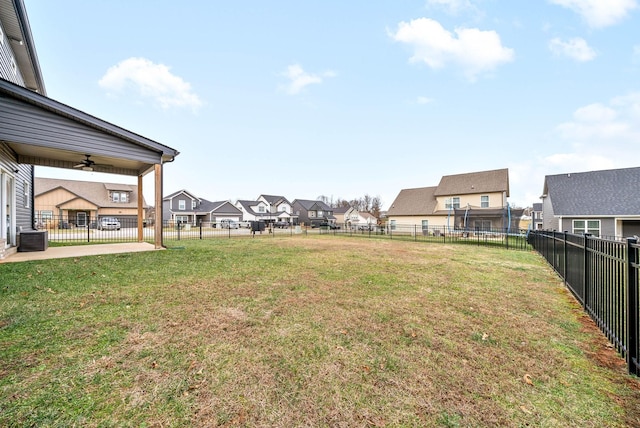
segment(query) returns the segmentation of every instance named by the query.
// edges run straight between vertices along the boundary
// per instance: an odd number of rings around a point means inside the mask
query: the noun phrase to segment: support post
[[[156,249],[163,248],[163,221],[162,198],[162,187],[163,180],[162,173],[163,169],[162,164],[156,164],[154,167],[155,189],[154,188],[155,200],[155,210],[154,233],[154,245]]]
[[[138,175],[138,180],[137,211],[137,225],[138,243],[143,242],[143,223],[144,219],[143,202],[143,184],[142,175]]]

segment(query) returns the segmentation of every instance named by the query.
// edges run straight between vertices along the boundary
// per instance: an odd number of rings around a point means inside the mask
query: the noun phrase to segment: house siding
[[[18,164],[8,147],[4,144],[0,142],[0,171],[6,174],[14,179],[15,199],[16,227],[19,230],[33,230],[32,220],[32,202],[33,188],[32,181],[33,167],[30,165]],[[25,183],[29,183],[29,194],[25,195],[23,190]]]
[[[596,216],[588,217],[582,216],[580,217],[562,217],[561,220],[562,230],[556,229],[557,231],[561,232],[565,231],[571,233],[573,232],[573,220],[600,220],[600,237],[612,237],[616,236],[616,222],[614,218],[601,218]]]
[[[543,198],[542,207],[543,205],[543,210],[542,229],[547,230],[554,230],[559,231],[559,219],[555,217],[552,203],[551,198],[548,196]]]
[[[6,80],[24,87],[25,85],[22,75],[16,63],[15,72],[11,62],[15,60],[10,44],[3,27],[2,28],[0,23],[0,27],[2,35],[2,39],[0,43],[0,76]]]
[[[446,204],[447,200],[453,197],[460,197],[460,208],[464,208],[468,205],[472,207],[481,207],[481,196],[489,196],[489,208],[503,208],[506,206],[505,195],[501,192],[495,192],[491,193],[471,194],[450,195],[440,196],[436,198],[437,203],[435,211],[443,210],[447,210]]]
[[[33,165],[19,164],[14,154],[5,143],[0,143],[0,171],[13,179],[14,185],[12,192],[8,197],[15,203],[15,216],[14,223],[16,231],[25,230],[33,230],[33,173]],[[10,42],[6,35],[4,28],[0,22],[0,77],[17,85],[25,86],[23,77],[15,59]],[[13,236],[14,231],[7,241],[12,245],[17,244],[17,237]],[[28,193],[25,194],[25,184],[28,184]],[[3,218],[1,227],[5,228],[5,222]],[[0,129],[4,129],[5,125],[3,121]],[[6,190],[2,189],[0,194]]]

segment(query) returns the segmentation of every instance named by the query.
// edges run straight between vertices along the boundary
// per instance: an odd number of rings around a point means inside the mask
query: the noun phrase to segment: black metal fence
[[[138,242],[138,223],[136,218],[111,216],[92,217],[84,215],[76,216],[49,216],[37,219],[35,223],[35,229],[48,231],[48,237],[49,243],[67,244],[98,243],[133,242]],[[151,222],[143,221],[143,240],[153,242],[154,232]]]
[[[172,222],[165,222],[163,229],[163,237],[165,241],[178,240],[188,240],[226,237],[230,238],[241,237],[312,235],[326,235],[415,241],[448,244],[459,244],[500,247],[509,249],[530,250],[531,246],[527,243],[526,231],[522,230],[512,232],[500,229],[466,230],[443,226],[424,228],[420,225],[399,224],[393,225],[366,225],[332,224],[315,227],[292,225],[278,226],[274,223],[252,222],[238,222],[231,228],[228,223],[204,223],[197,225],[184,224]],[[255,223],[261,223],[262,227],[258,228]]]
[[[639,274],[639,245],[636,238],[629,238],[622,240],[609,240],[587,235],[575,235],[564,232],[537,231],[529,233],[529,241],[535,250],[540,253],[564,280],[565,284],[605,335],[627,362],[629,374],[640,375],[640,352],[639,333],[640,329]]]
[[[221,238],[264,237],[277,237],[303,235],[328,235],[413,241],[448,244],[459,244],[500,247],[510,249],[531,250],[526,238],[526,230],[513,231],[498,229],[461,229],[443,226],[427,227],[411,224],[362,225],[340,224],[328,224],[317,227],[313,227],[276,222],[241,222],[223,220],[219,222],[201,222],[197,224],[184,223],[177,221],[163,221],[162,233],[164,242]],[[49,243],[65,245],[88,243],[138,242],[138,224],[136,219],[112,217],[87,218],[67,217],[40,218],[36,225],[37,230],[47,230]],[[152,222],[145,221],[143,229],[143,241],[154,242],[155,229]]]

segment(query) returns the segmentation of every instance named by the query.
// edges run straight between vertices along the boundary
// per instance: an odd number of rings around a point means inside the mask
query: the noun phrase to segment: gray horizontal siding
[[[33,166],[24,164],[18,164],[9,148],[4,144],[0,143],[0,169],[13,176],[15,181],[16,197],[16,225],[19,229],[26,230],[32,230],[33,226],[32,215],[33,190],[32,173]],[[24,195],[24,184],[29,183],[29,195]]]
[[[161,154],[97,130],[88,126],[15,99],[0,95],[2,99],[0,114],[0,122],[4,125],[0,131],[0,140],[70,151],[77,151],[89,154],[132,159],[147,163],[161,163]]]
[[[11,65],[11,62],[14,57],[13,52],[10,46],[10,43],[3,28],[2,31],[2,41],[0,44],[0,77],[4,78],[4,79],[24,87],[24,82],[19,70],[15,72]]]

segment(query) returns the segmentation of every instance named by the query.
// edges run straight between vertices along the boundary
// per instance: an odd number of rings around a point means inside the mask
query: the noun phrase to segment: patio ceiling
[[[179,152],[171,148],[80,111],[0,78],[0,141],[6,144],[14,152],[19,163],[70,169],[83,169],[77,166],[89,155],[92,162],[91,171],[138,176],[149,172],[155,165],[173,161]]]

